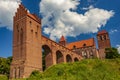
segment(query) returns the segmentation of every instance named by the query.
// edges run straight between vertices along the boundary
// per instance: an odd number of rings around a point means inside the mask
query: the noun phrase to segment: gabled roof
[[[65,37],[62,35],[59,42],[64,41],[66,41]]]
[[[67,48],[72,49],[73,49],[73,47],[77,48],[81,48],[86,46],[87,47],[91,46],[95,46],[94,38],[90,38],[90,39],[79,41],[70,43],[66,45]]]
[[[109,33],[105,30],[101,30],[103,31],[100,31],[96,34],[99,35]]]

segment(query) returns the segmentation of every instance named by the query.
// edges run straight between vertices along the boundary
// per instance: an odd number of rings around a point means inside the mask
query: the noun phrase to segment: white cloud
[[[110,34],[112,34],[116,32],[118,32],[118,30],[116,29],[112,29],[110,32]]]
[[[58,39],[63,35],[67,37],[68,36],[76,37],[76,36],[81,34],[82,33],[88,33],[92,32],[93,33],[97,32],[100,27],[105,26],[105,25],[110,18],[114,15],[114,12],[113,11],[109,11],[102,9],[92,7],[94,6],[90,7],[89,6],[89,10],[83,14],[79,14],[76,12],[71,11],[70,9],[75,10],[76,10],[77,5],[78,5],[81,3],[77,0],[42,0],[40,4],[40,13],[42,13],[43,17],[42,22],[42,26],[44,26],[44,28],[43,32],[46,34],[50,35],[50,38],[54,40]]]
[[[18,6],[18,3],[21,1],[19,0],[0,0],[0,27],[6,27],[8,29],[12,30],[13,26],[13,17]]]
[[[117,45],[117,48],[120,55],[120,45]]]

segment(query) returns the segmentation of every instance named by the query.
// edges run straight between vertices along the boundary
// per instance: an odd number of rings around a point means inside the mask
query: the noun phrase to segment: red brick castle
[[[10,79],[15,78],[24,78],[29,77],[32,71],[36,70],[43,71],[42,62],[42,57],[44,52],[45,58],[45,62],[46,68],[52,65],[53,65],[64,62],[64,63],[68,62],[72,62],[79,61],[82,59],[87,58],[105,58],[105,54],[104,52],[105,48],[110,47],[110,41],[108,32],[104,31],[102,31],[98,32],[97,36],[99,49],[96,48],[96,44],[94,38],[89,39],[80,41],[74,42],[68,44],[63,35],[58,43],[42,35],[41,30],[42,32],[41,23],[41,19],[39,19],[36,15],[29,13],[27,9],[21,4],[17,10],[14,17],[13,32],[13,59],[10,70]]]

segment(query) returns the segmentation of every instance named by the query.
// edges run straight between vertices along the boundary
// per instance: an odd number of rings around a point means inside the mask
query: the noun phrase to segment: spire
[[[59,43],[64,46],[66,45],[66,40],[64,36],[62,35],[60,39]]]
[[[62,35],[59,42],[64,41],[66,41],[65,37]]]

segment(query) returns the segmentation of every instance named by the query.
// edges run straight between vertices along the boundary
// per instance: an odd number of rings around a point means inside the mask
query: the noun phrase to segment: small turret
[[[66,45],[66,40],[64,36],[62,35],[60,39],[59,44],[60,44],[64,46]]]

